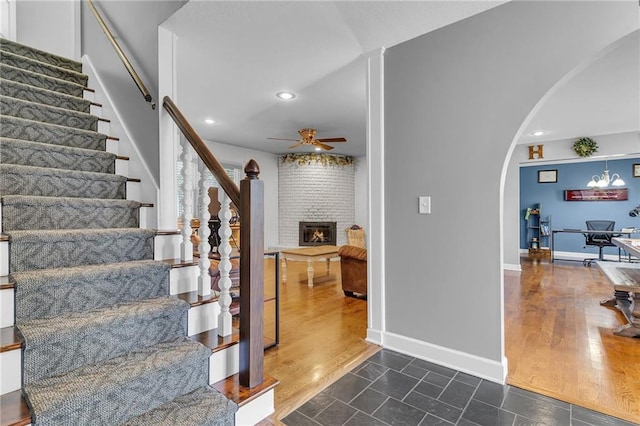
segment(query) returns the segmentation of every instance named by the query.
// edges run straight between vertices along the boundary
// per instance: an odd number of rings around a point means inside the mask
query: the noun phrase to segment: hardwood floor
[[[275,413],[260,425],[280,424],[281,419],[380,349],[379,346],[365,342],[367,323],[367,309],[365,300],[345,297],[341,289],[339,262],[331,262],[329,275],[324,274],[324,262],[318,262],[313,288],[307,287],[307,262],[288,261],[288,283],[280,285],[280,346],[265,351],[264,371],[279,380],[280,384],[275,391]],[[267,305],[265,312],[265,330],[272,329],[272,316]],[[272,263],[265,268],[265,276],[271,276]],[[270,293],[269,286],[265,292]]]
[[[540,261],[521,258],[522,273],[505,272],[505,330],[506,352],[509,366],[508,379],[509,384],[599,411],[640,424],[640,339],[616,336],[611,332],[626,322],[621,313],[614,308],[601,307],[599,302],[612,296],[613,290],[597,267],[584,267],[581,263]]]
[[[640,340],[614,336],[611,331],[624,322],[621,314],[614,309],[599,306],[599,301],[614,294],[597,267],[586,268],[581,263],[543,262],[522,258],[522,273],[505,272],[505,327],[506,353],[509,364],[509,384],[631,421],[640,423]],[[330,277],[318,278],[313,289],[306,286],[306,262],[288,262],[289,282],[281,286],[280,345],[265,352],[265,372],[281,381],[275,392],[276,412],[260,425],[279,425],[281,419],[378,350],[378,346],[365,342],[367,316],[366,301],[344,297],[340,287],[339,262],[331,262]],[[265,330],[273,326],[272,314],[267,306]],[[270,263],[265,270],[265,276],[271,276]]]

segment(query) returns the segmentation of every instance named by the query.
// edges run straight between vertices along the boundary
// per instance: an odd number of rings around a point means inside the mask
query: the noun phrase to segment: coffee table
[[[282,259],[281,264],[282,280],[283,284],[287,282],[287,260],[307,261],[307,265],[308,287],[313,287],[314,268],[313,265],[316,260],[326,259],[326,270],[328,275],[330,268],[330,259],[338,257],[338,246],[313,246],[294,249],[281,250]]]

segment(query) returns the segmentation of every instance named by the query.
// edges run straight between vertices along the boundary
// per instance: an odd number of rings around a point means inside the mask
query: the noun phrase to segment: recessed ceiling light
[[[295,98],[296,96],[293,92],[283,91],[282,92],[278,92],[276,95],[276,97],[282,100],[291,100]]]
[[[316,147],[315,150],[316,151],[321,151],[321,148],[320,147]]]
[[[211,124],[215,124],[216,122],[216,121],[210,118],[208,118],[204,120],[206,122],[204,123]]]
[[[545,134],[545,132],[543,131],[536,131],[531,134],[534,136],[541,136]]]

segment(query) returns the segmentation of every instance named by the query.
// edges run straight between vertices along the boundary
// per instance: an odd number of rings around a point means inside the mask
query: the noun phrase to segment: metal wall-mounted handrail
[[[146,102],[150,103],[151,108],[155,110],[156,104],[153,100],[152,96],[133,67],[131,63],[117,42],[113,35],[95,6],[92,0],[87,0],[92,12],[106,36],[116,51],[116,52],[127,70],[142,94]]]

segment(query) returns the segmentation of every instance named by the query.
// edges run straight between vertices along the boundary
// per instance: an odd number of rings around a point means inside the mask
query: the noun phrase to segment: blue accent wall
[[[629,197],[627,201],[564,201],[564,191],[568,189],[587,189],[586,184],[593,175],[601,175],[605,167],[605,161],[595,161],[524,167],[520,167],[520,209],[521,213],[520,240],[520,249],[528,249],[527,234],[527,224],[524,219],[526,210],[538,203],[541,205],[541,218],[551,215],[551,229],[575,228],[586,229],[585,220],[614,220],[616,230],[626,227],[640,227],[640,216],[634,218],[628,215],[629,211],[640,204],[640,178],[633,178],[632,167],[640,162],[638,158],[628,159],[608,160],[609,174],[618,173],[625,182]],[[587,246],[585,249],[584,238],[581,234],[566,234],[556,234],[554,241],[554,251],[581,252],[591,255],[597,252],[597,247]],[[557,170],[557,183],[538,183],[538,170]],[[605,254],[616,254],[618,249],[605,247]]]

